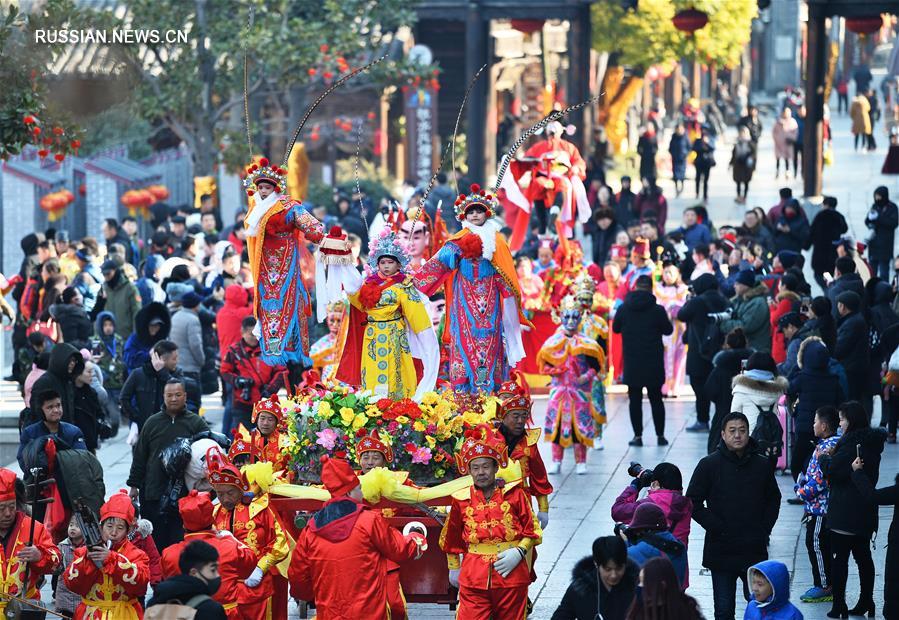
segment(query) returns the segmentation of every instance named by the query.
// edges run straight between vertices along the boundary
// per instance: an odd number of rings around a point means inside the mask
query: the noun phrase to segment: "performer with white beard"
[[[286,196],[286,171],[277,166],[270,165],[268,159],[262,158],[259,162],[249,165],[244,185],[249,196],[255,195],[255,201],[245,219],[249,257],[256,293],[254,297],[254,314],[257,319],[257,334],[265,363],[272,365],[286,365],[289,370],[289,379],[292,389],[299,385],[302,371],[312,366],[307,322],[312,314],[311,299],[301,274],[301,254],[305,242],[319,243],[323,237],[323,225],[303,207],[301,203]]]

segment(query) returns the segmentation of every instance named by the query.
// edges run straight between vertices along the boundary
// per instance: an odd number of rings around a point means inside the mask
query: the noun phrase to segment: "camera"
[[[631,461],[627,471],[628,475],[637,480],[638,488],[648,487],[653,479],[654,473],[652,469],[645,469],[639,462]]]
[[[234,387],[236,390],[240,390],[240,396],[241,400],[249,402],[251,399],[251,390],[254,383],[253,379],[245,377],[236,377],[234,380]]]
[[[616,537],[620,537],[623,532],[626,533],[628,525],[627,523],[615,523],[613,530],[613,532]]]

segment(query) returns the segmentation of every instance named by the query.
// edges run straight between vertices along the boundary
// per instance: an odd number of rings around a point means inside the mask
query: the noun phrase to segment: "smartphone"
[[[748,360],[746,359],[745,359],[741,361],[741,372],[745,372],[747,365]]]
[[[856,444],[856,446],[857,458],[861,458],[860,453],[860,449],[861,445],[860,444]]]

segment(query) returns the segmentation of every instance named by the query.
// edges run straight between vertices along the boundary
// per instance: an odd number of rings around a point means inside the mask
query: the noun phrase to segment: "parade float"
[[[427,525],[428,549],[420,560],[401,567],[401,581],[406,598],[411,602],[447,604],[455,608],[456,592],[449,584],[446,558],[438,543],[446,511],[453,497],[466,496],[472,484],[471,476],[459,476],[455,455],[465,439],[481,425],[494,423],[498,400],[494,397],[485,397],[474,407],[467,398],[463,408],[458,405],[452,393],[426,393],[420,402],[379,398],[367,392],[344,386],[302,389],[297,396],[280,399],[287,438],[281,451],[287,458],[287,469],[269,489],[273,506],[295,539],[311,517],[331,498],[321,484],[321,462],[324,457],[346,458],[358,469],[362,469],[358,456],[373,438],[391,453],[391,463],[358,476],[366,503],[382,512],[392,526],[401,529],[414,520]],[[522,477],[516,463],[499,473],[510,484],[516,484]],[[301,605],[301,617],[305,617],[306,605]]]

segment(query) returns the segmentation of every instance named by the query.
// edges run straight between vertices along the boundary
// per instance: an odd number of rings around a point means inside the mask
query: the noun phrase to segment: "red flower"
[[[357,438],[365,436],[367,434],[367,430],[365,428],[361,428],[356,431],[355,435]]]
[[[383,411],[389,408],[393,404],[392,400],[386,398],[382,398],[376,402],[376,406]]]
[[[469,233],[456,240],[457,245],[461,251],[463,258],[472,259],[482,257],[483,247],[480,237],[474,234]]]
[[[404,445],[404,447],[406,451],[411,453],[416,451],[417,450],[417,446],[413,443],[409,442]]]

